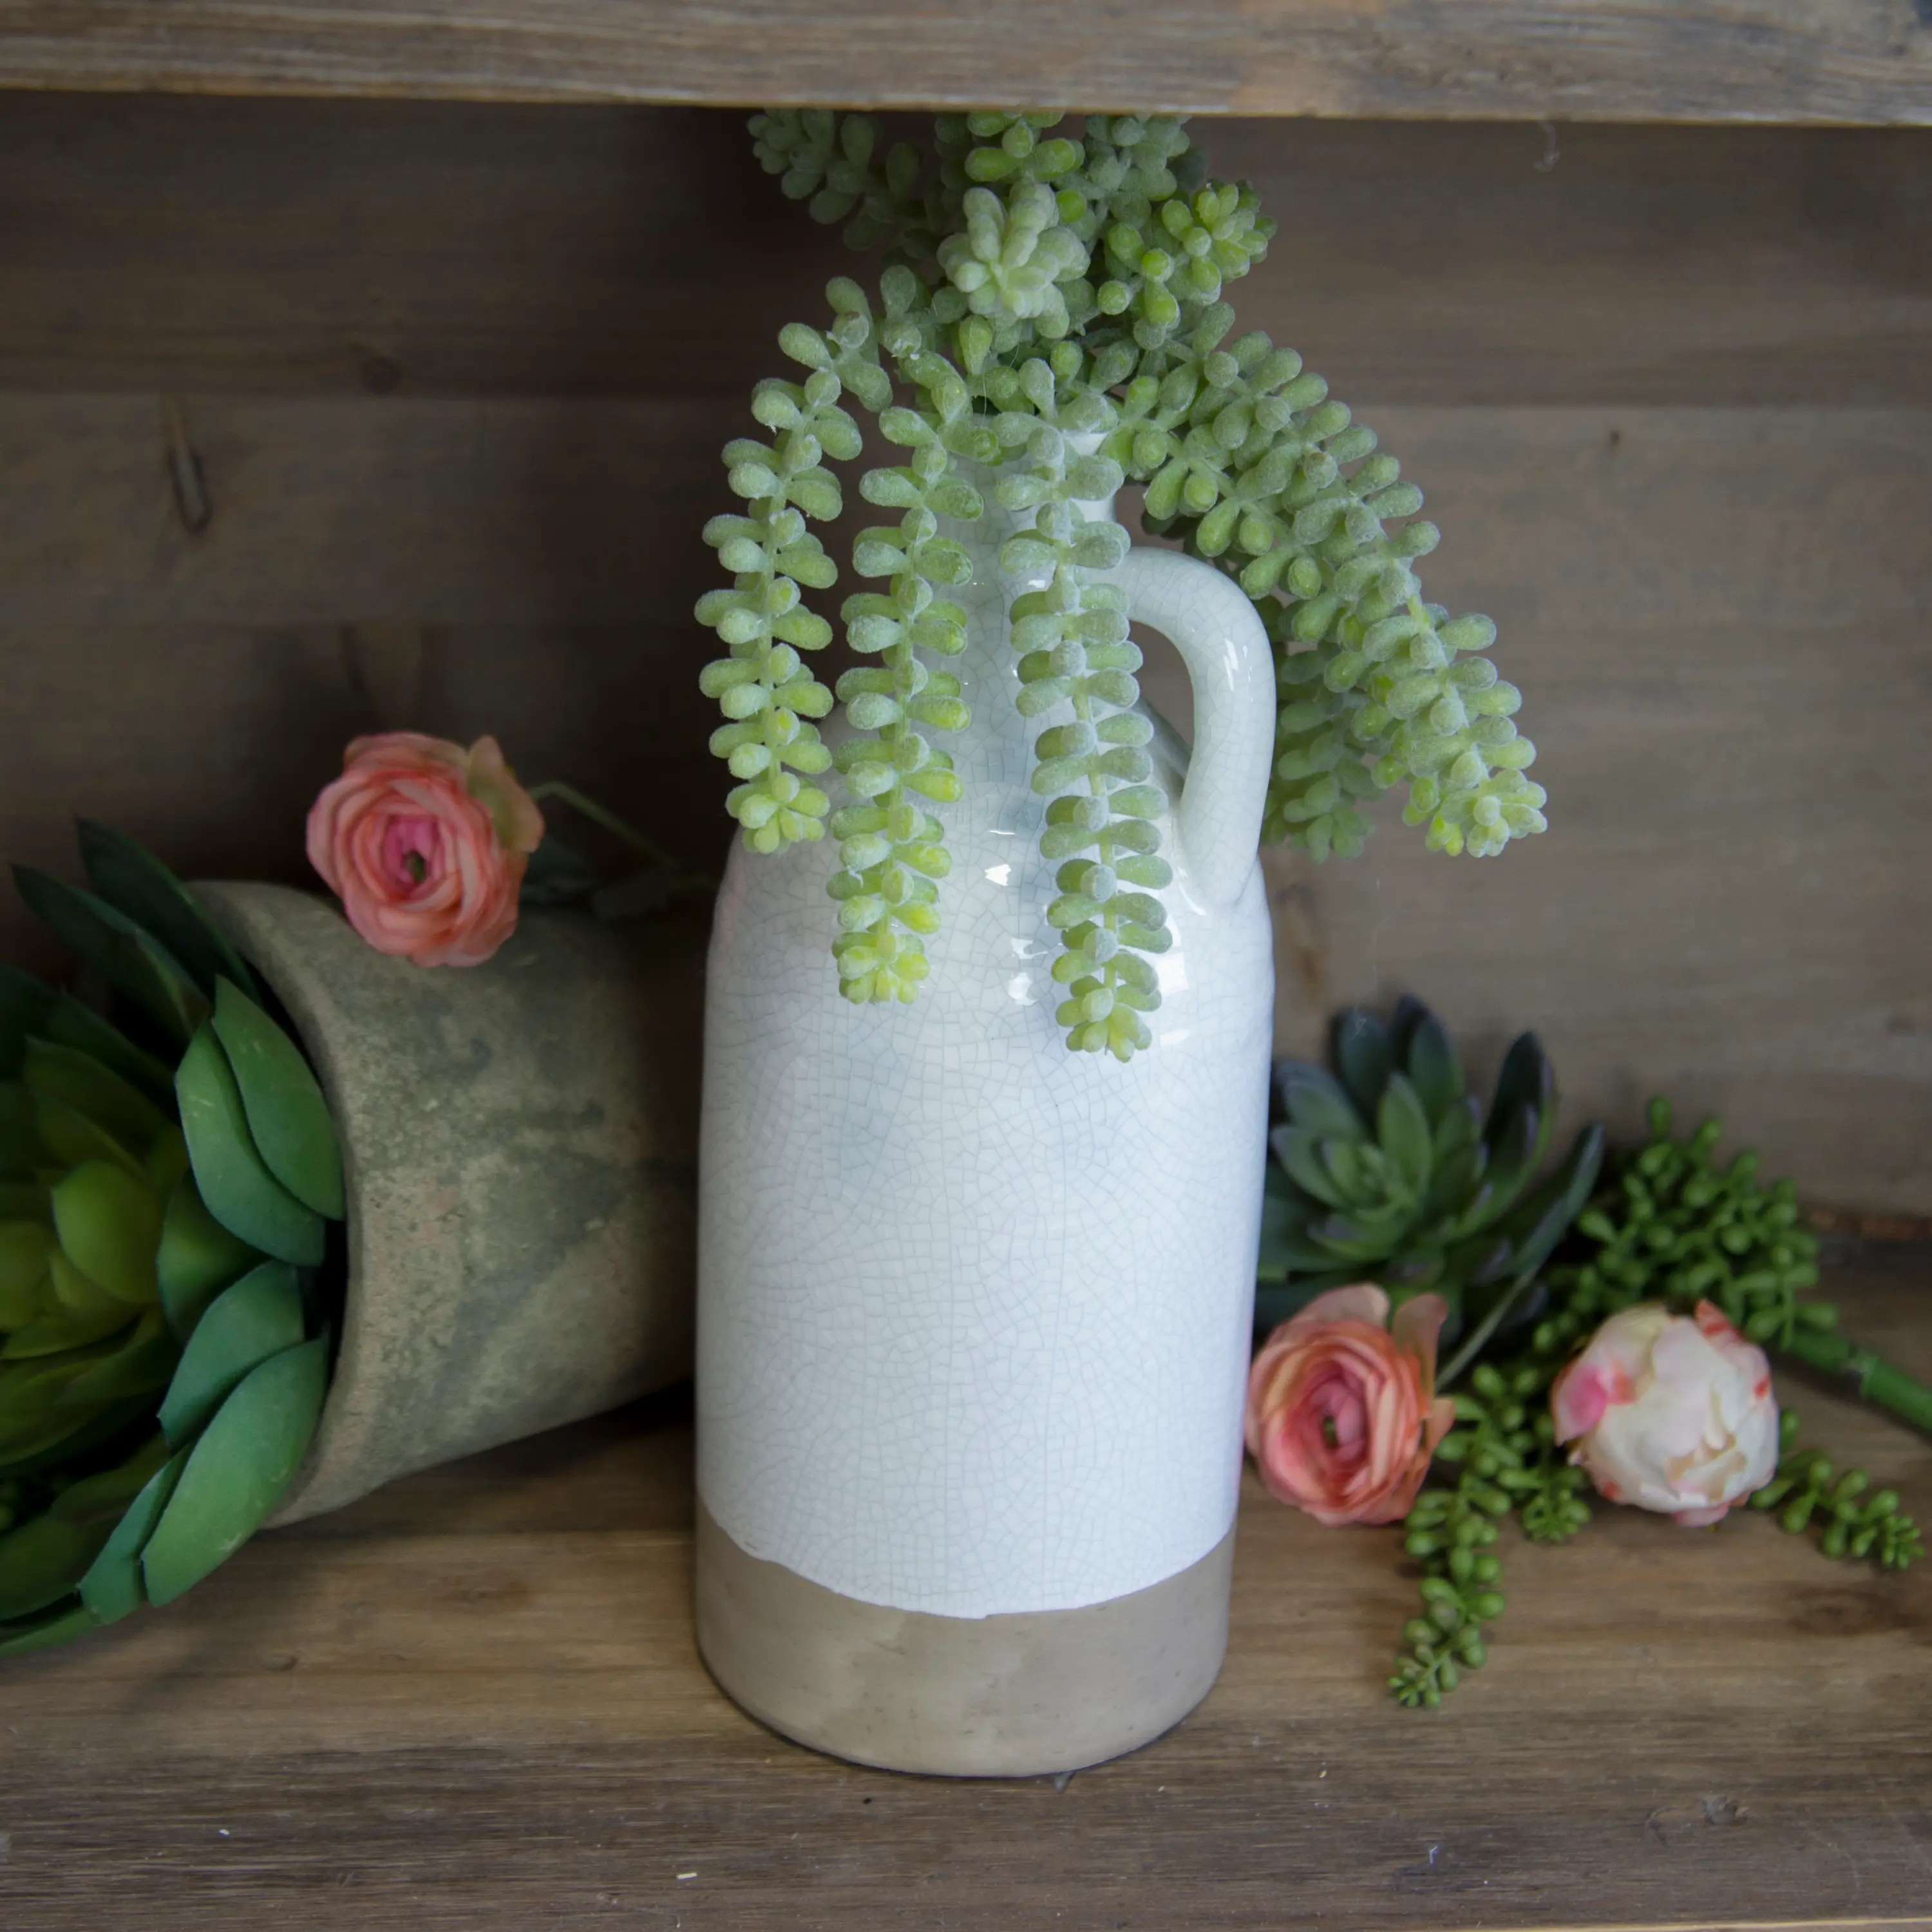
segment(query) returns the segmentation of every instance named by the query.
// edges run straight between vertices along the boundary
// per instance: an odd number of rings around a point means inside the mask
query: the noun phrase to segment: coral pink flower
[[[1408,1513],[1438,1443],[1454,1421],[1454,1402],[1433,1396],[1437,1336],[1448,1310],[1442,1297],[1425,1294],[1405,1302],[1390,1322],[1388,1297],[1379,1286],[1364,1283],[1326,1292],[1270,1335],[1255,1358],[1250,1372],[1246,1419],[1246,1442],[1269,1491],[1328,1525],[1392,1522]]]
[[[356,738],[346,750],[344,773],[320,793],[308,818],[307,848],[310,862],[338,896],[354,928],[376,950],[426,965],[475,965],[488,958],[514,931],[526,858],[543,838],[544,821],[534,802],[518,784],[494,736],[482,736],[470,748],[412,732]]]
[[[1706,1526],[1772,1478],[1779,1450],[1778,1414],[1767,1358],[1708,1301],[1700,1301],[1694,1318],[1672,1315],[1659,1304],[1639,1304],[1610,1317],[1551,1388],[1551,1409],[1558,1443],[1575,1442],[1570,1461],[1584,1468],[1606,1499],[1670,1514],[1685,1526]]]

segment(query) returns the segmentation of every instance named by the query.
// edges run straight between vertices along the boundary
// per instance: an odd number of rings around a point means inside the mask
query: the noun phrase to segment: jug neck
[[[1000,568],[1000,553],[1010,536],[1036,528],[1036,509],[1009,510],[998,502],[994,492],[999,481],[1021,470],[1018,463],[994,467],[962,461],[960,471],[980,494],[985,507],[980,518],[970,521],[942,519],[941,532],[960,544],[971,560],[972,574],[968,583],[946,592],[968,612],[967,643],[960,656],[941,667],[958,675],[973,718],[965,732],[944,742],[958,756],[958,739],[1008,743],[1028,749],[1042,730],[1072,715],[1063,706],[1031,718],[1018,712],[1018,655],[1012,646],[1011,608],[1015,599],[1052,581],[1050,568],[1011,574]],[[1115,498],[1079,500],[1076,508],[1088,521],[1114,520]],[[1078,453],[1089,453],[1098,436],[1069,437]]]

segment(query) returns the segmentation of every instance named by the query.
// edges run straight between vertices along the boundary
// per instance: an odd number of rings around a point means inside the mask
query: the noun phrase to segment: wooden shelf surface
[[[1834,1564],[1751,1512],[1706,1533],[1607,1508],[1571,1546],[1505,1550],[1508,1604],[1486,1669],[1433,1714],[1395,1708],[1382,1683],[1414,1589],[1390,1531],[1327,1532],[1250,1490],[1244,1502],[1230,1658],[1202,1709],[1154,1746],[1070,1779],[950,1783],[860,1771],[792,1747],[740,1714],[713,1688],[694,1654],[689,1623],[690,1442],[685,1398],[676,1395],[402,1483],[338,1514],[259,1539],[184,1603],[0,1671],[0,1922],[21,1932],[220,1931],[287,1923],[310,1932],[511,1932],[620,1923],[692,1932],[1056,1927],[1066,1932],[1277,1932],[1280,1928],[1919,1926],[1932,1924],[1932,1598],[1925,1578]],[[1922,1372],[1932,1367],[1932,1253],[1904,1246],[1834,1268],[1828,1279],[1859,1334]],[[1923,1522],[1932,1516],[1932,1444],[1791,1378],[1809,1438],[1898,1484]]]
[[[968,106],[1008,99],[1072,106],[1364,118],[1464,118],[1925,124],[1932,122],[1932,16],[1923,0],[1254,0],[1162,7],[1150,0],[0,0],[0,84],[52,88],[428,96],[506,100]]]

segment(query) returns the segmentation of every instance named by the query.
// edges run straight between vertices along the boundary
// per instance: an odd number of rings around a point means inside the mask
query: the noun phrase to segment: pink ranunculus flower
[[[1436,1448],[1454,1419],[1454,1402],[1433,1394],[1437,1337],[1448,1310],[1442,1298],[1430,1293],[1406,1300],[1389,1320],[1389,1298],[1379,1286],[1365,1283],[1328,1291],[1271,1334],[1251,1366],[1246,1415],[1246,1441],[1268,1490],[1328,1525],[1389,1522],[1407,1514]]]
[[[1666,1514],[1685,1526],[1706,1526],[1772,1478],[1779,1448],[1778,1412],[1765,1352],[1743,1336],[1712,1302],[1700,1301],[1694,1318],[1674,1315],[1659,1304],[1637,1304],[1610,1317],[1553,1383],[1550,1400],[1557,1442],[1574,1444],[1570,1461],[1582,1467],[1606,1499]]]
[[[535,802],[517,782],[494,736],[482,736],[470,748],[416,733],[397,732],[355,739],[346,750],[344,773],[321,792],[308,814],[306,850],[311,862],[340,898],[351,925],[374,948],[422,965],[474,966],[488,959],[514,931],[526,859],[544,836],[544,820]]]

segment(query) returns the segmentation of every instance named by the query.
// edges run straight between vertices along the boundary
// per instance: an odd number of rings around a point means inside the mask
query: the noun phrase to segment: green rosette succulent
[[[136,844],[86,822],[80,830],[89,890],[16,867],[21,895],[110,989],[116,1019],[11,968],[0,968],[0,1656],[38,1649],[179,1595],[238,1549],[272,1510],[308,1449],[327,1388],[328,1346],[316,1291],[330,1224],[345,1213],[340,1154],[325,1100],[299,1048],[265,1009],[252,975],[170,872]]]
[[[1553,1067],[1532,1033],[1518,1037],[1506,1055],[1486,1115],[1468,1084],[1448,1030],[1420,1002],[1405,998],[1388,1024],[1360,1010],[1344,1013],[1334,1030],[1334,1070],[1289,1059],[1277,1064],[1258,1277],[1257,1326],[1269,1328],[1327,1288],[1367,1280],[1382,1285],[1396,1301],[1427,1290],[1443,1294],[1451,1310],[1444,1336],[1502,1316],[1585,1206],[1604,1156],[1601,1128],[1585,1128],[1554,1172],[1538,1178],[1553,1139],[1556,1099]]]

